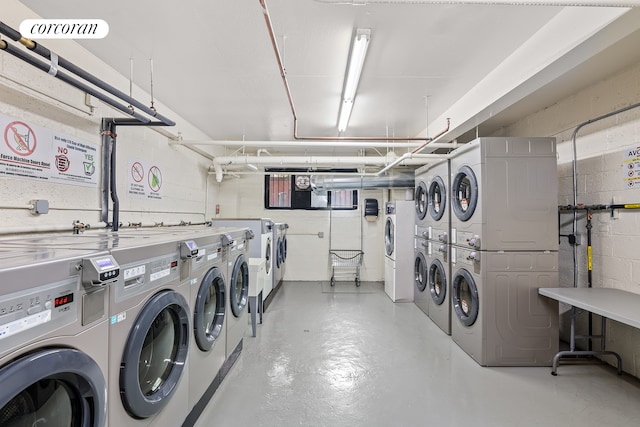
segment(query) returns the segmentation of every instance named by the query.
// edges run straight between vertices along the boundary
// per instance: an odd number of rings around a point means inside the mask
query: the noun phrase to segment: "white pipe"
[[[216,157],[212,160],[212,164],[214,168],[216,177],[216,182],[220,183],[221,181],[222,183],[223,175],[223,171],[221,165],[216,161]]]
[[[269,157],[247,156],[219,156],[215,158],[214,165],[217,171],[219,165],[227,165],[236,164],[245,165],[250,164],[268,166],[289,166],[294,165],[313,166],[320,165],[324,166],[347,165],[361,166],[368,165],[386,165],[389,161],[394,160],[394,165],[402,163],[405,165],[421,165],[425,163],[424,159],[442,159],[446,155],[432,154],[415,154],[407,153],[399,159],[390,157],[374,156],[279,156]]]
[[[430,154],[406,153],[395,160],[380,171],[376,175],[378,176],[386,172],[392,168],[402,163],[406,165],[409,164],[418,164],[422,165],[428,162],[426,162],[419,160],[423,158],[438,159],[445,159],[449,156],[446,155]]]
[[[349,5],[388,4],[476,4],[484,5],[537,6],[578,6],[601,7],[636,7],[640,6],[640,0],[549,0],[314,0],[321,3]]]
[[[370,142],[350,141],[256,141],[209,140],[191,140],[183,141],[170,141],[170,144],[190,146],[195,145],[222,146],[268,147],[279,147],[302,148],[308,147],[313,148],[410,148],[415,148],[417,144],[408,142],[407,143],[387,142],[374,141]],[[429,143],[426,147],[441,148],[453,148],[453,143]],[[266,153],[266,150],[261,151]]]

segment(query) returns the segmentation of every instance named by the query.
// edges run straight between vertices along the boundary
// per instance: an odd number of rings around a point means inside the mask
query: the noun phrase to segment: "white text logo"
[[[98,19],[27,19],[21,23],[19,29],[22,36],[31,39],[100,39],[105,37],[109,31],[109,26],[104,20]]]

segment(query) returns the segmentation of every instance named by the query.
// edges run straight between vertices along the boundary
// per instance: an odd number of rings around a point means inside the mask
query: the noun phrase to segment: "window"
[[[304,169],[268,169],[265,178],[265,209],[288,209],[319,210],[333,209],[352,210],[357,209],[357,190],[328,190],[322,191],[314,190],[311,181],[311,173]],[[330,169],[321,172],[344,172],[344,170],[338,170]]]

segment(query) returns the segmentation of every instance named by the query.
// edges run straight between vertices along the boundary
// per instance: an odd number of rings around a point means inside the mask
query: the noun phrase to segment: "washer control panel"
[[[120,274],[120,267],[112,256],[108,255],[107,255],[97,257],[82,259],[82,281],[85,286],[104,286],[114,282],[117,280]]]

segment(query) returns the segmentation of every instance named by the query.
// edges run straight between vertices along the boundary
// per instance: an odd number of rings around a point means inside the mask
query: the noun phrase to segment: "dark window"
[[[264,197],[266,209],[282,209],[325,210],[329,209],[338,210],[356,210],[358,205],[357,190],[334,190],[320,191],[313,188],[311,176],[314,174],[304,169],[268,169],[265,178],[265,192]],[[342,170],[324,170],[321,172],[345,172]]]

